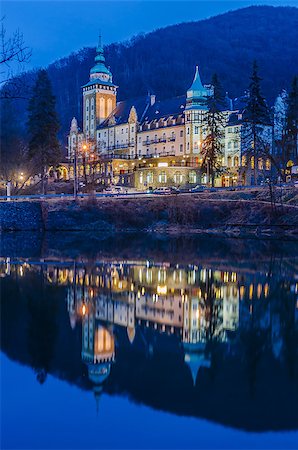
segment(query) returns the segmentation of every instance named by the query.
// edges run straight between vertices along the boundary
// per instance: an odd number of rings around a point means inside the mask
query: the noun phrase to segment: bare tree
[[[30,48],[25,43],[23,35],[18,28],[8,37],[4,23],[5,18],[3,16],[1,20],[0,41],[0,89],[1,91],[0,98],[23,98],[22,93],[24,87],[20,81],[15,76],[24,69],[25,64],[29,62],[32,52]]]

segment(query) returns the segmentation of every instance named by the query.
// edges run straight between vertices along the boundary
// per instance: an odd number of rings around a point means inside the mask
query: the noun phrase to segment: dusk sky
[[[1,16],[5,16],[6,26],[8,33],[18,28],[23,32],[26,43],[32,48],[32,55],[30,67],[44,66],[85,46],[95,46],[99,29],[102,30],[104,44],[127,39],[141,32],[148,32],[160,27],[182,22],[202,19],[231,10],[255,4],[265,4],[279,6],[298,6],[298,0],[282,1],[275,0],[271,1],[222,1],[141,1],[85,1],[38,1],[32,2],[11,0],[2,2]]]

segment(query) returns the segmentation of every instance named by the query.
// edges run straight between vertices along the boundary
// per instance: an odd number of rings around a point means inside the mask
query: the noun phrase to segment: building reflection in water
[[[153,328],[156,332],[179,335],[184,349],[184,361],[189,367],[194,385],[200,367],[209,368],[211,363],[206,344],[213,339],[226,340],[226,330],[234,331],[237,327],[239,319],[239,293],[236,273],[220,272],[195,267],[185,268],[151,265],[147,262],[146,264],[113,264],[99,266],[89,273],[85,268],[64,269],[52,274],[50,279],[54,282],[69,284],[67,300],[71,326],[74,327],[77,320],[82,320],[83,339],[82,348],[82,358],[88,365],[89,375],[91,363],[93,371],[104,371],[105,377],[101,375],[101,382],[107,377],[115,357],[114,349],[113,326],[117,325],[126,328],[129,341],[133,342],[136,332],[136,326]],[[109,351],[105,346],[109,344]]]
[[[208,369],[211,365],[210,346],[213,342],[226,343],[240,326],[242,330],[250,326],[252,319],[262,328],[271,327],[272,349],[277,358],[280,353],[282,344],[279,331],[281,329],[280,316],[274,309],[274,304],[262,309],[262,314],[257,314],[261,304],[266,304],[270,291],[279,280],[270,279],[270,274],[254,272],[248,270],[226,271],[196,266],[178,266],[138,261],[113,262],[107,261],[90,265],[76,262],[48,262],[44,264],[43,271],[47,283],[67,287],[67,302],[70,324],[73,330],[79,322],[82,329],[82,361],[87,365],[89,378],[93,385],[95,396],[99,398],[104,382],[109,376],[116,359],[115,348],[115,326],[126,329],[128,341],[133,344],[137,328],[150,328],[157,333],[175,335],[179,338],[184,352],[184,362],[188,367],[195,386],[200,367]],[[39,270],[40,266],[26,263],[12,264],[8,258],[1,266],[1,276],[10,275],[12,270],[22,277],[26,271]],[[291,279],[283,288],[297,297],[297,283]],[[294,323],[297,323],[298,304],[296,303]]]

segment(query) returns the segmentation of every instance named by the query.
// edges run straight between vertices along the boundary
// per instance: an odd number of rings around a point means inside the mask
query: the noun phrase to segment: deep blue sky
[[[115,1],[111,0],[101,1],[19,1],[10,0],[2,2],[1,15],[5,17],[7,31],[11,32],[18,27],[23,33],[26,41],[33,51],[30,67],[36,67],[46,65],[53,61],[85,46],[95,46],[99,29],[102,30],[103,39],[105,44],[126,39],[138,33],[151,31],[157,28],[181,22],[201,19],[216,15],[232,9],[236,9],[254,4],[285,5],[298,6],[298,0],[276,0],[226,1],[222,0],[172,1],[145,1],[141,0],[129,1]]]

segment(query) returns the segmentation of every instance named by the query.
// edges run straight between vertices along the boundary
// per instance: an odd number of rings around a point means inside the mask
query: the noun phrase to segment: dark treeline
[[[105,48],[106,59],[111,68],[115,83],[119,86],[118,100],[136,97],[151,91],[161,98],[184,94],[192,81],[195,65],[199,64],[203,83],[211,82],[212,73],[217,73],[225,90],[233,97],[240,96],[249,84],[249,77],[253,60],[257,60],[263,80],[264,94],[270,105],[282,88],[289,89],[292,78],[298,71],[298,8],[254,6],[230,12],[205,20],[170,26],[147,34],[134,37],[128,42],[111,44]],[[61,124],[60,137],[64,139],[69,129],[71,118],[75,115],[81,122],[81,87],[89,78],[89,71],[94,62],[95,48],[85,48],[50,65],[48,71],[57,103],[57,110]],[[12,126],[14,137],[25,137],[27,100],[18,99],[11,104],[6,100],[2,115],[2,136],[10,133]],[[21,81],[24,88],[24,97],[30,97],[30,87],[35,82],[36,73],[32,72],[22,75]],[[95,44],[98,36],[94,36]]]

